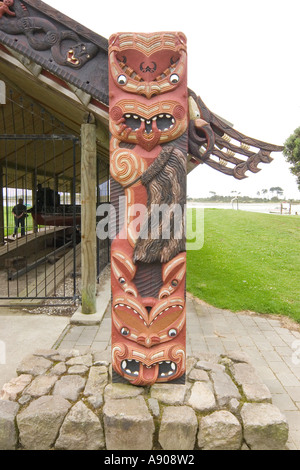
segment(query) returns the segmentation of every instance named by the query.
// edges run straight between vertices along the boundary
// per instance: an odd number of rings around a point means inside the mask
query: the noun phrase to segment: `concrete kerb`
[[[111,292],[110,279],[108,275],[107,277],[102,280],[101,285],[101,290],[98,291],[96,299],[96,312],[92,314],[84,314],[83,315],[81,305],[78,309],[72,316],[70,319],[70,325],[85,325],[89,326],[96,325],[100,325],[101,322],[108,307],[109,303],[111,299]]]

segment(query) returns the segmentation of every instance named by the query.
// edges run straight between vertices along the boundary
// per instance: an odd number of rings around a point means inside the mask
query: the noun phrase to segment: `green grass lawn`
[[[187,290],[195,296],[214,306],[234,311],[249,310],[259,313],[280,314],[286,315],[300,323],[300,217],[253,213],[244,211],[217,209],[205,209],[204,216],[204,243],[202,249],[187,251]],[[192,210],[188,209],[187,235],[191,229],[191,218]]]

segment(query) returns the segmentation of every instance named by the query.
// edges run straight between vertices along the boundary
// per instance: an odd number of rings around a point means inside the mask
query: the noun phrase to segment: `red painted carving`
[[[157,382],[168,382],[182,377],[185,371],[185,275],[186,271],[184,229],[184,218],[187,141],[188,117],[188,100],[186,76],[186,40],[183,33],[122,33],[111,36],[109,43],[110,149],[111,177],[123,189],[119,194],[126,195],[126,209],[123,227],[113,241],[111,248],[112,292],[112,359],[114,372],[136,385],[148,385]],[[155,207],[163,205],[173,209],[174,203],[180,210],[176,228],[170,212],[167,216],[171,231],[167,238],[164,233],[163,220],[151,227]],[[153,294],[153,283],[160,284],[157,293]],[[144,283],[139,280],[141,269],[144,274]]]
[[[14,3],[14,0],[2,0],[4,1],[0,1],[0,17],[1,19],[3,15],[6,14],[10,16],[15,16],[15,13],[9,9],[12,7]]]

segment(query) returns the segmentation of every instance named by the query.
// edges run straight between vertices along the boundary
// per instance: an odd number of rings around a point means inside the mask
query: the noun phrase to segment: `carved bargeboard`
[[[185,382],[186,332],[185,279],[186,272],[185,233],[186,172],[188,115],[187,69],[186,38],[182,33],[163,32],[150,34],[136,33],[118,33],[109,38],[110,155],[111,201],[117,210],[120,197],[125,197],[126,204],[125,213],[118,216],[120,229],[111,244],[112,330],[112,351],[113,381],[127,381],[136,385],[150,385],[156,382]]]

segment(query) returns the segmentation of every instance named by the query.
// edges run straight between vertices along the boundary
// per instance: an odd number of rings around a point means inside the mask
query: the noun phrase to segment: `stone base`
[[[200,356],[187,358],[187,380],[185,385],[173,384],[156,384],[146,388],[123,384],[111,383],[110,351],[99,353],[90,352],[82,355],[77,351],[58,351],[54,349],[37,352],[23,360],[17,370],[18,376],[5,385],[0,393],[0,449],[55,450],[92,450],[96,449],[119,450],[193,450],[284,449],[288,438],[288,425],[286,419],[273,403],[269,390],[261,381],[245,355],[241,353],[213,356],[205,353]]]

